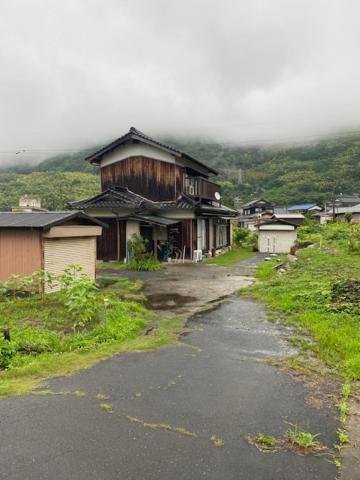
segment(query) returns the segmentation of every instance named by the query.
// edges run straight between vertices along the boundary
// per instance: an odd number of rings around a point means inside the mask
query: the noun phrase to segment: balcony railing
[[[188,195],[205,199],[210,200],[220,200],[214,196],[216,192],[220,193],[221,189],[219,185],[208,180],[202,177],[186,177],[184,183],[184,193]]]

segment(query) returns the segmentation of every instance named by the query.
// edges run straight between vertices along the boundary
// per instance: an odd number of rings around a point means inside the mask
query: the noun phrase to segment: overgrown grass
[[[342,299],[334,299],[334,288],[339,282],[360,280],[360,255],[351,253],[342,244],[337,249],[332,242],[331,247],[306,249],[298,251],[298,261],[289,264],[289,271],[285,274],[279,276],[274,268],[276,260],[264,263],[260,266],[257,275],[261,282],[249,289],[256,298],[263,300],[276,310],[283,312],[282,318],[286,322],[294,324],[301,332],[310,333],[314,341],[311,347],[329,366],[333,367],[348,380],[360,379],[360,324],[357,304],[342,303]]]
[[[0,398],[28,393],[45,382],[48,378],[61,375],[70,375],[77,370],[89,367],[117,353],[129,351],[142,351],[161,347],[177,341],[179,334],[183,331],[184,321],[182,318],[173,318],[171,319],[159,318],[152,335],[139,335],[133,338],[122,340],[116,340],[109,342],[96,345],[93,349],[89,350],[82,349],[70,352],[59,353],[45,353],[38,355],[29,357],[27,362],[22,365],[16,366],[4,371],[0,372]]]
[[[132,282],[122,281],[117,286],[117,282],[108,283],[102,291],[110,300],[106,318],[100,309],[98,318],[81,330],[73,331],[72,320],[67,317],[66,311],[61,303],[57,294],[52,294],[42,297],[38,295],[27,298],[0,301],[0,327],[10,327],[11,342],[0,339],[0,357],[5,361],[0,367],[0,398],[29,392],[49,377],[70,374],[78,369],[85,368],[118,352],[133,350],[143,350],[162,346],[175,341],[183,326],[183,319],[155,319],[152,314],[138,302],[119,300],[120,297],[138,289]],[[141,335],[149,321],[155,326],[150,335]]]
[[[101,271],[102,270],[111,270],[122,271],[120,270],[129,271],[160,271],[163,267],[161,262],[152,257],[149,257],[142,261],[138,261],[132,260],[128,263],[119,262],[115,261],[107,262],[99,262],[97,265],[97,270]]]
[[[127,266],[128,265],[123,262],[113,261],[108,262],[104,261],[102,262],[98,262],[96,266],[96,269],[99,270],[126,270]]]
[[[212,264],[227,267],[231,267],[236,263],[250,257],[255,253],[249,249],[241,248],[232,248],[232,249],[223,254],[219,255],[219,256],[207,259],[203,262],[207,264]]]

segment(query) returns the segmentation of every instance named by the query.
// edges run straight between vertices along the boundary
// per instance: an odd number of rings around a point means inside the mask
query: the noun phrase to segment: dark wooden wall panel
[[[101,168],[101,178],[102,190],[106,189],[110,185],[116,185],[126,187],[130,190],[154,201],[174,200],[181,194],[183,187],[183,168],[177,165],[146,157],[140,156],[134,156],[106,166]]]
[[[113,218],[100,218],[98,219],[110,226],[107,228],[103,228],[101,236],[97,237],[97,259],[106,261],[115,260],[122,261],[126,255],[126,221],[118,221]]]
[[[185,245],[186,248],[185,255],[186,258],[192,258],[194,249],[196,249],[197,245],[197,237],[196,224],[196,220],[190,219],[181,221],[181,251]]]

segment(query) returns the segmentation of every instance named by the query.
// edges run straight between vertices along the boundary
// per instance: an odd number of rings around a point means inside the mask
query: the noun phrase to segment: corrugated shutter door
[[[96,237],[81,237],[79,238],[64,238],[44,239],[44,269],[56,275],[61,274],[68,265],[73,264],[78,264],[83,268],[83,272],[93,279],[95,279],[96,251]]]

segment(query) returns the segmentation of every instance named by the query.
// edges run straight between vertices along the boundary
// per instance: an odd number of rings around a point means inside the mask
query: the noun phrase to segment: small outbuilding
[[[289,253],[297,238],[297,225],[291,223],[275,217],[257,226],[258,234],[258,251],[262,253]]]
[[[69,264],[79,264],[90,278],[95,279],[96,255],[96,238],[101,235],[104,224],[96,219],[79,212],[69,211],[57,212],[0,212],[0,281],[4,281],[14,274],[21,275],[29,275],[36,270],[43,269],[57,275],[61,273]]]

